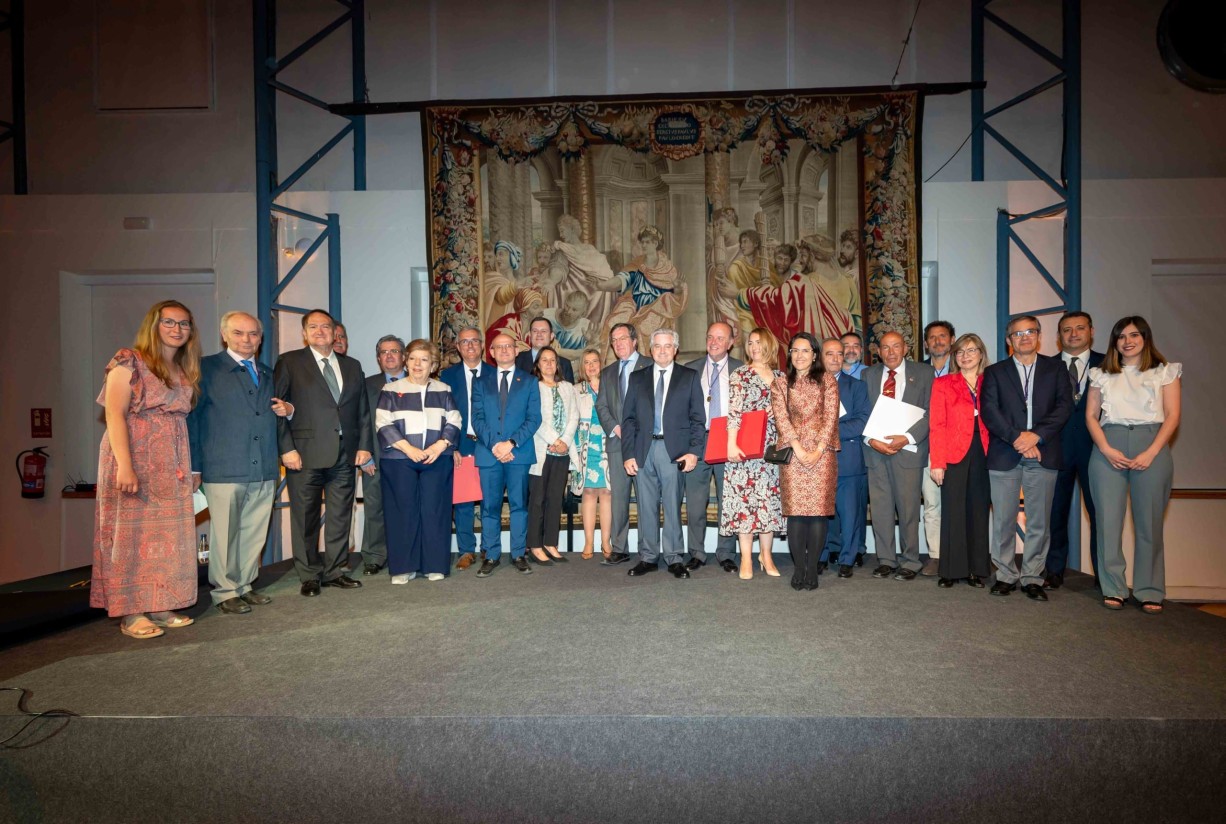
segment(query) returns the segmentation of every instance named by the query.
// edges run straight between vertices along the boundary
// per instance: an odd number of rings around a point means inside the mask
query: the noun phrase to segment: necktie
[[[885,397],[894,398],[896,397],[896,370],[890,369],[892,370],[888,370],[888,376],[883,388],[882,393]]]
[[[505,412],[509,394],[509,370],[503,370],[499,390],[500,417],[506,414]]]
[[[654,415],[654,427],[653,434],[658,435],[662,435],[662,409],[664,402],[664,370],[659,370],[657,384],[655,392]]]
[[[1078,373],[1077,358],[1070,358],[1068,367],[1074,395],[1079,401],[1080,378]]]
[[[240,361],[246,369],[254,384],[258,387],[259,383],[258,373],[257,373],[251,360],[244,359]]]
[[[718,378],[720,366],[715,364],[709,382],[709,392],[708,396],[709,404],[709,411],[708,420],[718,417],[722,414],[721,407],[720,384]]]
[[[339,403],[340,393],[339,385],[334,371],[328,358],[324,358],[322,370],[323,377],[333,398],[334,402]]]
[[[466,434],[472,435],[474,432],[472,425],[472,387],[470,383],[467,396],[467,416],[468,424]],[[478,369],[474,368],[470,369],[473,383],[478,379]]]
[[[620,397],[624,402],[627,390],[627,369],[629,362],[628,360],[621,361],[619,380]]]

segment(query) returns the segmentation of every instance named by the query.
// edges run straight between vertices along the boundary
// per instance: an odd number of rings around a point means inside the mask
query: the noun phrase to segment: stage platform
[[[106,618],[49,633],[0,653],[0,684],[30,690],[30,710],[69,709],[81,718],[38,720],[9,745],[0,762],[0,820],[51,822],[413,821],[446,822],[1221,821],[1220,780],[1226,772],[1226,620],[1173,603],[1162,616],[1105,610],[1086,576],[1076,575],[1045,604],[966,587],[871,579],[871,557],[850,581],[825,575],[816,593],[791,591],[788,560],[780,555],[781,580],[757,573],[746,583],[710,564],[682,582],[663,571],[640,579],[575,557],[525,577],[505,563],[486,581],[471,568],[442,581],[393,586],[386,575],[306,600],[286,564],[265,569],[261,584],[275,601],[242,617],[216,613],[202,589],[195,625],[149,641],[129,640]],[[23,726],[15,692],[5,692],[1,738]]]

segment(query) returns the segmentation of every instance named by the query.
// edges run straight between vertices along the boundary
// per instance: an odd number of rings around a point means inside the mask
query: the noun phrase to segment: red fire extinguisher
[[[48,456],[43,447],[35,447],[34,449],[24,451],[18,454],[16,465],[22,484],[22,497],[35,499],[44,497],[45,485],[46,467]]]

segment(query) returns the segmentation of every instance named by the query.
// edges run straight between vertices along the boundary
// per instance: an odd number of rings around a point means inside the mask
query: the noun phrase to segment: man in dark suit
[[[532,374],[537,356],[542,349],[553,344],[554,336],[553,325],[549,319],[538,315],[530,321],[529,334],[530,349],[519,353],[515,360],[515,366],[528,375]],[[559,370],[562,379],[574,384],[573,367],[568,359],[559,357]]]
[[[1016,563],[1016,531],[1020,491],[1025,495],[1026,526],[1020,580],[1022,591],[1032,600],[1047,601],[1042,585],[1050,534],[1048,526],[1057,474],[1063,465],[1061,434],[1074,406],[1068,373],[1060,359],[1039,355],[1041,328],[1038,319],[1028,314],[1013,318],[1006,329],[1013,355],[986,368],[982,383],[981,416],[990,436],[987,456],[996,542],[992,549],[996,580],[990,594],[1006,596],[1018,587],[1019,573]]]
[[[499,334],[493,340],[489,349],[496,365],[472,383],[473,395],[471,403],[472,425],[477,438],[475,454],[482,487],[482,547],[485,557],[477,576],[487,578],[500,565],[502,500],[505,492],[510,510],[510,548],[513,566],[522,574],[532,573],[526,555],[528,476],[535,459],[534,435],[542,421],[538,380],[515,367],[515,343],[509,335]]]
[[[1095,550],[1097,539],[1096,511],[1088,481],[1088,467],[1093,444],[1088,432],[1085,412],[1089,369],[1099,367],[1105,358],[1102,353],[1091,351],[1093,340],[1093,327],[1090,315],[1080,311],[1069,311],[1061,317],[1058,324],[1061,347],[1061,361],[1068,374],[1074,401],[1073,410],[1062,431],[1061,442],[1064,465],[1059,471],[1053,495],[1051,518],[1051,540],[1045,564],[1044,588],[1057,589],[1062,585],[1070,549],[1069,526],[1074,487],[1079,485],[1089,520],[1091,562],[1097,580],[1097,556]]]
[[[883,397],[891,397],[925,410],[925,415],[906,432],[888,435],[885,440],[865,438],[861,449],[865,460],[876,552],[879,564],[872,577],[911,581],[921,570],[918,535],[922,478],[928,463],[929,403],[934,377],[932,367],[906,358],[906,345],[903,336],[896,332],[887,332],[879,340],[880,362],[863,371],[863,380],[871,408]],[[898,522],[899,544],[903,559],[900,566],[895,546],[895,518]]]
[[[378,478],[368,476],[363,481],[364,530],[361,550],[364,568],[363,574],[368,576],[377,574],[387,564],[387,544],[382,502],[382,485]],[[373,451],[376,471],[379,467],[382,450],[378,445],[377,432],[373,421],[383,387],[388,383],[405,377],[405,342],[395,335],[386,335],[376,343],[376,358],[380,371],[365,378],[365,384],[376,447]]]
[[[711,419],[727,415],[729,392],[729,374],[744,365],[742,361],[730,356],[729,352],[734,342],[732,327],[727,323],[720,321],[709,325],[706,338],[707,356],[688,363],[686,367],[699,373],[706,409],[705,427],[697,465],[685,478],[685,496],[687,512],[688,552],[687,569],[693,571],[706,564],[705,540],[708,524],[707,513],[712,477],[714,477],[717,508],[716,524],[717,532],[722,504],[725,465],[721,463],[710,465],[703,459]],[[739,552],[737,538],[733,535],[723,536],[717,534],[716,561],[726,572],[738,572],[737,556]]]
[[[472,424],[472,409],[473,383],[493,368],[482,359],[483,334],[475,327],[468,327],[460,331],[456,343],[462,361],[441,371],[440,379],[451,388],[453,398],[461,413],[461,430],[458,449],[453,453],[457,468],[462,458],[474,455],[477,447],[477,437]],[[458,556],[456,567],[461,570],[468,568],[477,558],[474,526],[475,502],[454,504],[453,511]]]
[[[372,417],[360,362],[332,351],[335,321],[325,310],[315,309],[303,316],[304,348],[284,353],[277,361],[274,374],[276,396],[294,406],[294,415],[278,420],[278,438],[282,461],[286,468],[291,518],[291,531],[295,568],[301,582],[301,594],[308,597],[319,595],[321,585],[346,589],[361,587],[361,583],[345,574],[355,490],[355,465],[371,476],[374,472]],[[322,503],[325,493],[328,503],[324,519],[325,553],[321,563],[318,550]]]
[[[661,329],[652,334],[651,348],[653,367],[633,373],[629,378],[621,430],[623,441],[622,457],[626,474],[636,478],[638,498],[639,563],[627,573],[636,577],[656,571],[661,553],[670,572],[677,578],[691,577],[683,561],[684,545],[681,528],[682,474],[692,472],[698,462],[705,433],[705,405],[699,373],[674,362],[680,339],[673,329]],[[663,510],[663,545],[659,521],[661,506]]]
[[[201,474],[201,488],[209,504],[212,533],[208,571],[214,605],[225,614],[247,614],[252,606],[268,604],[272,598],[253,590],[267,536],[280,467],[277,446],[277,419],[293,412],[292,406],[273,397],[273,372],[256,358],[262,339],[262,326],[256,318],[244,312],[229,312],[222,316],[220,327],[226,350],[202,359],[199,395],[187,421],[193,474]]]
[[[612,510],[611,535],[603,539],[610,548],[610,556],[603,561],[602,565],[615,565],[629,560],[628,543],[630,493],[635,479],[626,473],[624,465],[624,448],[621,425],[629,378],[636,371],[649,368],[652,360],[641,355],[637,349],[637,330],[631,324],[619,323],[610,330],[610,344],[618,360],[602,368],[599,394],[596,403],[597,414],[604,432]]]
[[[843,342],[835,338],[828,338],[822,344],[822,361],[826,371],[837,376],[841,413],[839,421],[840,450],[838,454],[838,474],[834,517],[831,523],[824,552],[831,564],[838,563],[838,578],[851,578],[856,557],[864,541],[868,495],[867,477],[861,444],[864,427],[871,411],[865,384],[843,370]]]

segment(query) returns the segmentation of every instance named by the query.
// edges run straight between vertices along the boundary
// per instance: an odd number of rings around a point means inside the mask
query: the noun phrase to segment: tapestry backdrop
[[[785,343],[798,330],[824,337],[859,330],[871,344],[888,330],[900,330],[917,352],[919,303],[915,139],[919,129],[916,91],[867,94],[739,94],[714,98],[554,101],[427,108],[423,124],[430,187],[429,244],[434,291],[433,322],[446,362],[455,361],[455,336],[466,326],[479,326],[491,336],[504,331],[527,347],[527,325],[536,315],[550,319],[563,355],[575,359],[589,346],[610,358],[608,336],[611,325],[629,321],[643,338],[662,326],[680,330],[682,351],[702,351],[707,325],[717,319],[730,322],[741,341],[753,326],[765,326]]]

